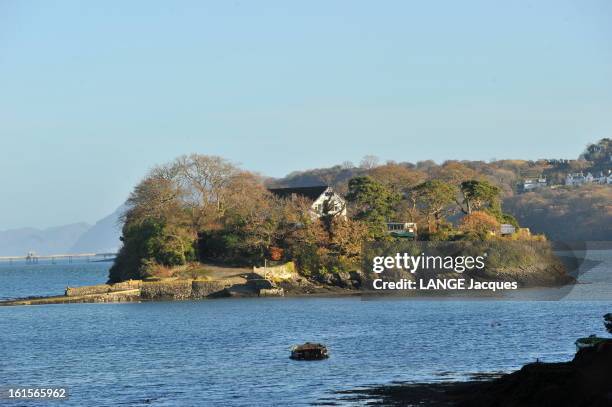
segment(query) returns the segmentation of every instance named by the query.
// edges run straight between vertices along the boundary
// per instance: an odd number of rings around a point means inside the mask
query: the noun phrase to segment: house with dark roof
[[[312,201],[311,210],[312,215],[316,217],[321,217],[327,215],[346,217],[346,201],[340,195],[333,191],[332,187],[323,185],[323,186],[302,187],[282,188],[273,188],[268,190],[279,198],[291,200],[302,198]]]

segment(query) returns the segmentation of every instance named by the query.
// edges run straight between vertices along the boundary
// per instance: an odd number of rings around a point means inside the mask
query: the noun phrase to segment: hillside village
[[[568,173],[563,184],[549,184],[546,177],[531,178],[527,178],[523,180],[521,192],[528,192],[539,188],[552,187],[556,187],[561,185],[570,186],[582,186],[591,184],[600,185],[612,185],[612,170],[608,170],[607,174],[600,172],[595,177],[591,172],[583,173],[585,172]]]
[[[610,139],[602,139],[598,143],[589,145],[583,154],[576,160],[557,159],[545,160],[541,160],[540,173],[535,175],[536,168],[525,171],[523,179],[518,185],[517,192],[528,192],[547,187],[552,188],[556,188],[561,186],[576,187],[580,187],[590,185],[612,185],[612,144]]]

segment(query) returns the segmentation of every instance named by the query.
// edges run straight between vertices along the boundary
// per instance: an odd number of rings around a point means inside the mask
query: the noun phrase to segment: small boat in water
[[[329,356],[327,348],[323,345],[318,343],[313,343],[307,342],[302,345],[297,345],[291,348],[291,354],[290,358],[296,360],[322,360],[328,358]]]

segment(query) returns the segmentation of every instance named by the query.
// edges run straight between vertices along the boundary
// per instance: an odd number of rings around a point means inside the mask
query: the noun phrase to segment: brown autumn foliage
[[[372,178],[397,192],[404,192],[422,182],[426,179],[426,175],[423,172],[397,164],[386,164],[372,169],[369,174]]]
[[[550,189],[544,189],[534,192],[522,194],[506,199],[504,203],[506,209],[516,217],[521,225],[527,226],[535,233],[545,233],[550,240],[578,241],[583,240],[612,240],[612,185],[591,185],[579,187]]]
[[[472,234],[484,238],[499,231],[500,223],[494,216],[483,211],[475,211],[463,217],[458,228],[468,235]]]

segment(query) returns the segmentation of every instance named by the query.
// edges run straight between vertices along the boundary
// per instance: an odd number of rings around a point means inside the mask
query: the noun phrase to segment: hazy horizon
[[[248,3],[156,2],[29,2],[7,1],[0,3],[0,170],[4,199],[0,200],[0,230],[27,227],[43,228],[77,222],[93,223],[114,211],[151,167],[192,152],[220,156],[267,176],[280,177],[296,171],[358,161],[369,153],[384,161],[461,160],[576,158],[588,143],[612,135],[612,3],[603,0],[522,2],[499,4],[475,0],[464,2],[312,2],[294,5],[278,1]]]

